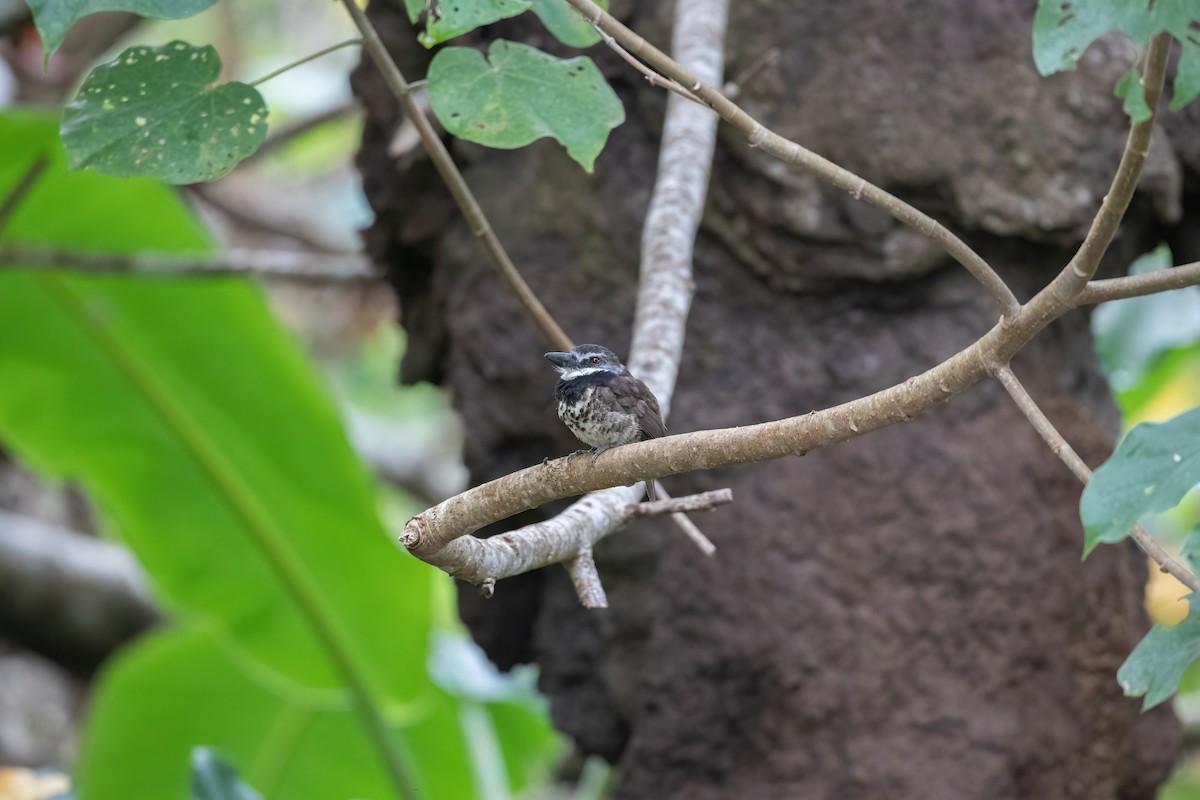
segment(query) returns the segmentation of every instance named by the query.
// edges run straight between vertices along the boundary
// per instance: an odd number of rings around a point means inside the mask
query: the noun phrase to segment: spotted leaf
[[[1126,537],[1134,524],[1144,517],[1171,509],[1200,481],[1200,406],[1161,423],[1143,423],[1135,426],[1121,442],[1112,457],[1097,469],[1084,490],[1080,507],[1085,530],[1085,555],[1101,542],[1116,542]]]
[[[125,50],[115,61],[94,69],[64,113],[61,131],[71,169],[92,169],[121,177],[150,175],[177,185],[221,178],[261,146],[267,131],[267,108],[259,92],[247,84],[235,82],[215,84],[222,64],[214,48],[174,41],[160,47],[137,46]]]

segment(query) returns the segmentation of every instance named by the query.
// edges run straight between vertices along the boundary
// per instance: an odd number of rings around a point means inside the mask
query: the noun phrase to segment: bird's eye
[[[599,365],[601,362],[601,358],[597,356],[590,357],[590,363],[593,365]]]

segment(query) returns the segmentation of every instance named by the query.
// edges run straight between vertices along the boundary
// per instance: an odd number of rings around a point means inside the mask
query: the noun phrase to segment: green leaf
[[[532,10],[551,33],[560,41],[569,46],[579,48],[589,48],[602,39],[593,26],[577,12],[564,0],[533,0]],[[608,0],[597,0],[597,5],[608,10]]]
[[[265,796],[300,799],[392,796],[394,791],[333,658],[329,637],[317,635],[314,618],[323,619],[385,713],[397,741],[406,743],[429,797],[464,797],[475,793],[458,703],[435,685],[427,674],[434,572],[398,550],[380,524],[371,483],[345,440],[336,411],[295,343],[281,331],[256,287],[244,281],[71,276],[0,267],[0,438],[19,458],[50,478],[81,482],[101,513],[105,532],[120,536],[138,556],[179,630],[161,632],[125,651],[100,680],[80,758],[80,785],[86,798],[176,800],[188,796],[188,756],[195,746],[216,747]],[[3,240],[109,252],[206,252],[209,239],[173,191],[149,179],[117,179],[92,172],[68,173],[51,118],[27,114],[0,114],[0,198],[40,153],[50,157],[46,172],[8,221]],[[525,740],[500,737],[505,759],[546,762]]]
[[[1131,653],[1117,673],[1118,681],[1127,696],[1144,696],[1143,712],[1159,704],[1176,692],[1187,667],[1200,657],[1200,605],[1195,594],[1189,598],[1189,614],[1183,621],[1171,627],[1156,624]]]
[[[105,11],[127,11],[146,17],[165,19],[180,19],[198,14],[214,5],[219,0],[25,0],[32,12],[43,43],[45,64],[61,45],[70,27],[81,18],[93,13]]]
[[[624,107],[593,62],[585,56],[561,60],[526,45],[500,40],[491,44],[487,60],[477,50],[453,47],[443,49],[434,56],[428,72],[428,88],[433,109],[444,127],[455,136],[495,148],[515,149],[547,136],[557,139],[574,159],[590,172],[612,129],[624,121]]]
[[[152,175],[170,183],[183,184],[211,180],[223,176],[260,147],[267,133],[267,109],[259,92],[247,84],[236,82],[215,85],[222,64],[214,48],[175,41],[156,48],[141,46],[126,49],[115,61],[94,69],[64,113],[61,134],[68,151],[71,169],[89,168],[121,177]]]
[[[76,775],[82,796],[131,800],[172,800],[190,797],[189,755],[197,745],[217,748],[249,783],[268,797],[289,798],[394,797],[395,793],[342,692],[309,693],[249,664],[216,631],[190,625],[181,629],[156,632],[106,666],[94,701]],[[460,781],[457,789],[470,794],[470,782]]]
[[[1200,480],[1200,406],[1161,423],[1143,423],[1135,426],[1120,443],[1115,453],[1096,471],[1086,486],[1081,499],[1081,516],[1085,529],[1085,556],[1100,542],[1116,542],[1125,538],[1134,524],[1144,517],[1173,508]]]
[[[1188,533],[1181,548],[1182,555],[1189,561],[1193,571],[1200,571],[1200,523],[1197,523]]]
[[[0,269],[0,436],[37,469],[52,477],[80,480],[152,575],[160,595],[175,609],[221,620],[232,638],[279,675],[313,689],[342,687],[297,603],[289,569],[298,568],[370,662],[387,697],[402,702],[420,691],[408,676],[424,672],[427,631],[426,569],[399,551],[378,520],[371,481],[346,440],[337,411],[299,348],[280,328],[255,285],[239,280],[127,279]],[[210,247],[207,237],[173,190],[148,180],[124,181],[93,173],[65,173],[61,150],[51,148],[53,164],[5,228],[8,241],[110,252],[204,252]],[[0,117],[6,156],[0,163],[0,196],[36,154],[53,146],[54,130],[27,118]],[[415,581],[413,592],[397,591]]]
[[[481,26],[493,23],[502,19],[519,15],[531,7],[533,0],[431,0],[413,15],[418,0],[405,0],[410,18],[414,23],[426,8],[430,9],[426,16],[425,30],[418,37],[420,42],[428,48],[471,31]]]
[[[262,796],[247,785],[238,776],[236,770],[213,749],[206,747],[193,748],[191,759],[192,765],[191,787],[193,800],[262,800]]]
[[[1074,69],[1079,59],[1090,44],[1108,31],[1119,30],[1129,37],[1140,50],[1159,32],[1168,32],[1181,43],[1181,53],[1171,106],[1176,111],[1200,95],[1200,40],[1193,25],[1200,20],[1200,4],[1181,0],[1039,0],[1033,31],[1033,52],[1038,71],[1043,75]],[[1117,95],[1125,97],[1127,108],[1139,105],[1127,92],[1121,92],[1119,83]],[[1127,83],[1127,73],[1120,82]]]
[[[431,2],[437,2],[437,0],[405,0],[405,7],[411,23],[417,23],[423,13],[428,10]]]
[[[1141,297],[1124,299],[1101,305],[1092,315],[1091,324],[1101,362],[1115,391],[1122,393],[1134,389],[1145,379],[1148,371],[1168,352],[1200,341],[1200,287],[1193,287]],[[1144,274],[1172,267],[1173,259],[1169,248],[1164,244],[1136,259],[1128,271],[1132,275]]]
[[[1114,89],[1114,96],[1123,99],[1123,110],[1134,124],[1140,123],[1151,118],[1152,112],[1145,100],[1144,91],[1137,68],[1130,68],[1117,82]]]

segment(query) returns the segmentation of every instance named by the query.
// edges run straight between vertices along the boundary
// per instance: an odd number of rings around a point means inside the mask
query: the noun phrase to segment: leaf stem
[[[342,0],[347,12],[363,36],[363,44],[386,83],[402,106],[405,115],[414,126],[429,157],[458,205],[472,232],[518,301],[542,332],[549,345],[558,350],[571,350],[573,343],[522,277],[501,243],[478,202],[454,162],[441,138],[412,93],[414,84],[408,82],[398,68],[363,9],[353,0]]]
[[[35,157],[25,171],[13,186],[0,200],[0,234],[12,216],[41,177],[49,163],[46,154],[42,153]]]
[[[360,45],[364,42],[362,38],[353,38],[330,46],[314,53],[305,56],[250,82],[249,86],[256,87],[292,69],[336,51],[351,46]]]

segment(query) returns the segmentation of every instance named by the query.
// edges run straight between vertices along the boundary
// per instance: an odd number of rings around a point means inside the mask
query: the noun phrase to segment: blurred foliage
[[[1097,350],[1129,430],[1139,423],[1165,420],[1200,406],[1200,288],[1191,287],[1181,290],[1104,304],[1095,310],[1092,320]],[[1179,638],[1190,629],[1180,627],[1189,613],[1188,589],[1172,577],[1152,567],[1147,588],[1147,606],[1156,624],[1152,642],[1167,637]],[[1172,510],[1146,519],[1143,526],[1167,545],[1191,560],[1187,551],[1200,514],[1197,492],[1192,491]],[[1186,726],[1200,724],[1200,660],[1171,677],[1179,679],[1175,707]],[[1176,776],[1162,790],[1159,800],[1183,800],[1200,796],[1200,760],[1194,753],[1185,760]],[[1138,689],[1147,691],[1146,702],[1150,701],[1159,676],[1136,673],[1148,666],[1162,671],[1171,666],[1171,653],[1157,655],[1142,644],[1136,660],[1131,653]],[[1171,267],[1174,258],[1164,244],[1136,260],[1129,271],[1134,274]],[[1183,640],[1184,656],[1192,642]]]
[[[364,725],[365,709],[381,714],[397,747],[405,751],[426,797],[504,796],[542,778],[560,744],[536,695],[524,683],[476,696],[474,686],[447,685],[445,675],[467,667],[462,647],[446,656],[445,637],[455,634],[433,611],[433,587],[448,580],[401,552],[385,533],[369,478],[347,444],[335,408],[306,358],[275,322],[256,287],[238,279],[100,278],[6,268],[0,274],[0,431],[4,444],[47,477],[80,482],[103,515],[106,531],[123,539],[140,558],[175,622],[117,656],[102,672],[83,744],[77,784],[82,797],[167,800],[186,796],[192,748],[214,746],[266,797],[385,797],[395,793]],[[207,235],[170,190],[149,180],[65,172],[65,157],[49,116],[0,115],[0,195],[9,190],[40,152],[51,165],[4,229],[3,241],[115,252],[208,252]],[[354,702],[352,679],[362,684]]]

